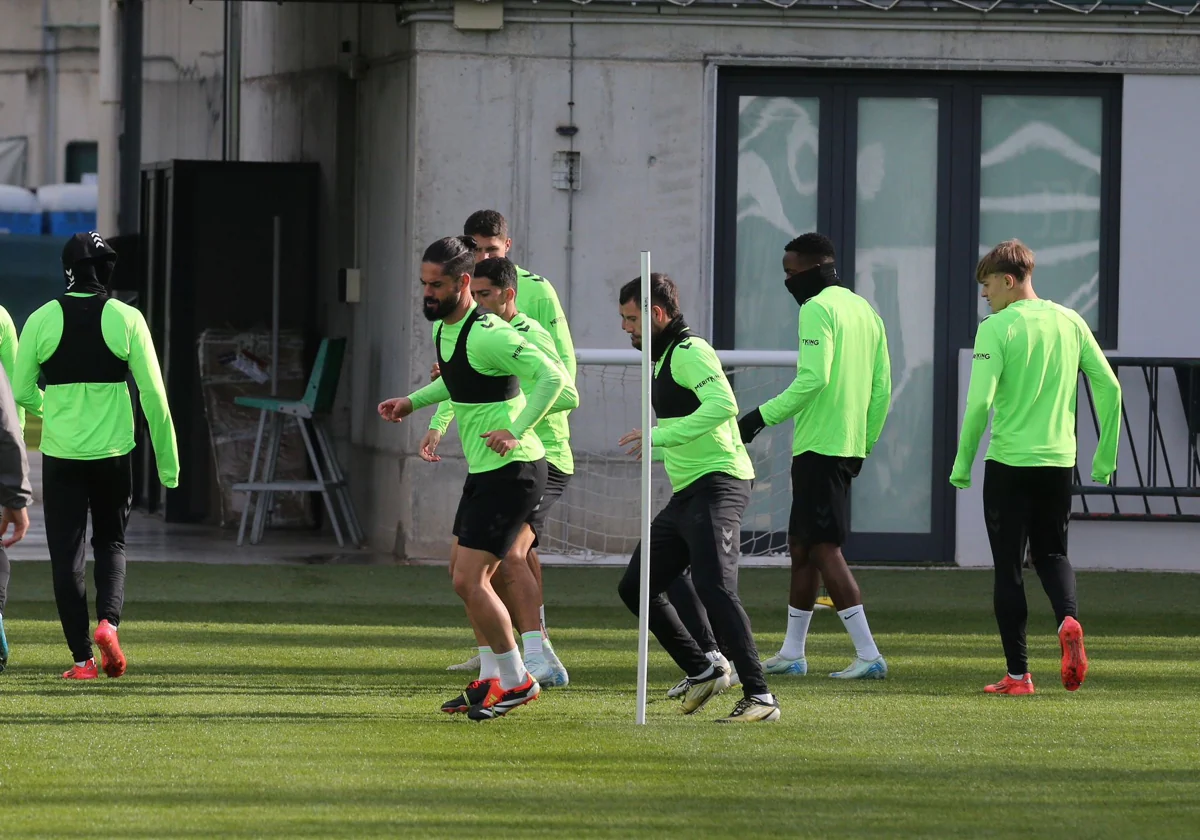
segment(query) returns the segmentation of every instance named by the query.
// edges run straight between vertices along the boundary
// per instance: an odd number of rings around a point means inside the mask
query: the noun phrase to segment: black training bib
[[[682,417],[690,415],[700,407],[701,402],[694,392],[678,384],[671,374],[671,365],[674,351],[678,347],[683,346],[689,348],[690,335],[684,332],[680,339],[672,343],[666,351],[660,368],[653,378],[652,391],[652,403],[656,416],[661,419]]]
[[[448,360],[443,358],[441,352],[441,338],[443,325],[439,324],[435,338],[435,350],[442,377],[446,384],[452,402],[466,404],[477,404],[506,402],[520,394],[519,378],[515,376],[490,376],[480,373],[471,366],[467,356],[467,339],[473,327],[481,321],[480,329],[493,329],[493,325],[486,323],[486,316],[477,308],[467,315],[467,320],[459,334],[452,357]]]
[[[58,298],[63,314],[62,336],[56,349],[40,367],[49,386],[84,383],[117,383],[126,381],[129,374],[128,362],[115,356],[104,340],[102,329],[102,315],[109,298],[103,295],[80,297],[65,295]]]

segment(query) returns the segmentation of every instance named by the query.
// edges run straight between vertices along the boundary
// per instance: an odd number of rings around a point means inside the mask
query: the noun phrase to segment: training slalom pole
[[[640,498],[640,525],[641,531],[638,642],[637,704],[636,724],[643,725],[646,721],[649,620],[651,496],[651,453],[650,436],[652,418],[651,303],[651,255],[649,251],[641,251],[641,337],[642,348],[640,389],[641,401],[641,426],[642,432]]]

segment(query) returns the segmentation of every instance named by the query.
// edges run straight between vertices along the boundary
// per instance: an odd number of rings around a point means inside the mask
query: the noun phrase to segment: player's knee
[[[455,569],[453,577],[453,587],[456,593],[462,600],[467,601],[482,587],[482,581],[478,575],[468,574],[468,570],[464,569],[461,565]]]
[[[808,547],[797,537],[789,535],[788,540],[788,547],[791,558],[792,564],[796,566],[805,566],[808,562]]]

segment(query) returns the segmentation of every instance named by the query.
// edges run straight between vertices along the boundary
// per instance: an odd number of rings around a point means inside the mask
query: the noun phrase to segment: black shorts
[[[812,452],[805,452],[793,457],[791,472],[793,497],[788,530],[789,539],[806,546],[828,543],[840,546],[844,544],[850,531],[850,496],[852,480],[859,474],[863,463],[862,458],[828,456]]]
[[[456,514],[452,532],[462,547],[488,552],[501,559],[506,555],[541,502],[547,481],[547,463],[543,458],[533,462],[512,462],[492,471],[468,475]]]
[[[549,511],[564,493],[571,476],[561,471],[552,464],[547,463],[547,474],[545,487],[541,502],[532,514],[528,521],[535,533],[535,537],[540,540]]]

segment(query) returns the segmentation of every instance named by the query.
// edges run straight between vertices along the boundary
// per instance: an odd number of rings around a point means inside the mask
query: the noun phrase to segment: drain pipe
[[[120,13],[116,0],[98,0],[100,7],[100,34],[99,81],[100,117],[98,131],[98,184],[97,229],[102,236],[108,237],[117,233],[119,190],[119,146],[121,103],[120,75],[119,71]]]
[[[242,51],[242,4],[240,0],[227,0],[224,5],[224,65],[222,161],[239,161],[240,149],[240,94]]]
[[[576,191],[575,174],[573,167],[569,172],[567,199],[566,267],[563,287],[567,296],[565,311],[568,324],[573,323],[572,305],[574,300],[573,287],[574,241],[574,196]],[[575,135],[577,131],[574,118],[575,104],[575,29],[574,25],[575,11],[570,14],[572,22],[569,26],[569,56],[568,63],[569,71],[568,124],[572,130],[569,139],[569,151],[574,152]]]

